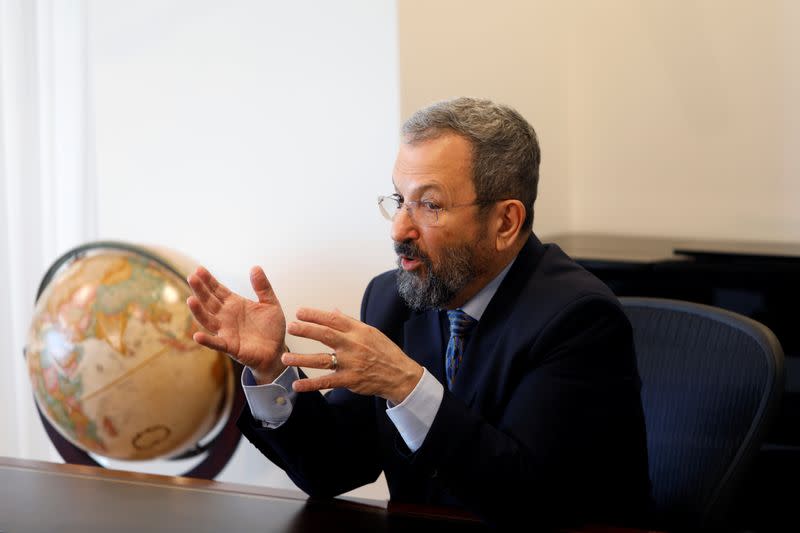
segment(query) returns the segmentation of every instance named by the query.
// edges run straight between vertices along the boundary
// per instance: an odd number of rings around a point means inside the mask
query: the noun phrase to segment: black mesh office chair
[[[736,492],[760,448],[773,413],[783,394],[783,351],[776,336],[763,324],[727,310],[689,302],[665,299],[624,297],[619,299],[632,323],[641,380],[655,512],[654,528],[671,530],[735,530],[733,506]]]

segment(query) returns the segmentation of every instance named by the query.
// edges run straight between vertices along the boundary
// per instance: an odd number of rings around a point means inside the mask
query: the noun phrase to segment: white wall
[[[94,231],[94,189],[90,162],[92,149],[88,124],[86,84],[86,49],[85,6],[82,0],[63,2],[56,0],[0,0],[0,286],[3,290],[0,303],[0,456],[57,460],[58,454],[47,438],[36,412],[26,362],[23,355],[40,280],[54,259],[64,251],[90,238]]]
[[[800,3],[789,0],[649,0],[598,0],[565,2],[558,0],[442,0],[432,3],[421,0],[399,1],[402,111],[404,116],[422,102],[463,93],[483,95],[514,105],[532,122],[540,136],[543,154],[540,195],[535,228],[542,235],[566,230],[727,239],[797,240],[800,236],[800,219],[796,207],[800,194],[800,156],[795,148],[800,142],[800,62],[796,59],[800,43]]]
[[[90,39],[98,184],[98,237],[167,246],[197,259],[236,291],[251,294],[247,272],[253,264],[263,265],[290,319],[299,305],[335,308],[358,317],[361,294],[371,276],[394,266],[388,225],[379,215],[375,196],[391,189],[391,170],[397,145],[399,124],[395,2],[360,0],[329,2],[295,2],[170,0],[126,1],[90,1]],[[245,442],[219,480],[292,487],[290,480]],[[385,485],[379,483],[355,494],[386,498]],[[293,340],[292,349],[317,349],[309,343]],[[324,435],[320,435],[320,453],[324,453]]]
[[[797,53],[800,48],[800,3],[789,1],[685,1],[681,2],[628,0],[612,2],[587,2],[576,14],[575,90],[570,105],[573,109],[571,169],[575,187],[574,208],[576,228],[628,233],[770,240],[797,240],[800,236],[800,217],[796,208],[800,197],[800,101],[800,64]]]

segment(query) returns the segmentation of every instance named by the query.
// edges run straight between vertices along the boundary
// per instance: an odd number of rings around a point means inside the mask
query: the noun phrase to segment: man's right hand
[[[250,368],[258,384],[272,383],[286,368],[281,361],[281,354],[288,350],[285,344],[286,320],[279,302],[261,267],[253,267],[250,272],[250,282],[259,301],[250,300],[232,292],[213,277],[210,272],[201,266],[186,278],[194,294],[186,300],[190,310],[196,319],[208,332],[198,331],[192,336],[196,342],[212,349],[226,353],[241,364]]]

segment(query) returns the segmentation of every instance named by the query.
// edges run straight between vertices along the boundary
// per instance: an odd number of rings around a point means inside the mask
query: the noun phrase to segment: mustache
[[[425,262],[429,262],[428,256],[423,252],[419,248],[416,244],[409,242],[394,242],[394,251],[399,256],[403,256],[414,259],[419,259]]]

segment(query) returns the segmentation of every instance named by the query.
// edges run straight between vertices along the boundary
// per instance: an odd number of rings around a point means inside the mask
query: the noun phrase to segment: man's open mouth
[[[400,262],[400,267],[405,271],[410,271],[415,269],[419,267],[422,263],[421,259],[411,256],[401,255],[399,256]]]

